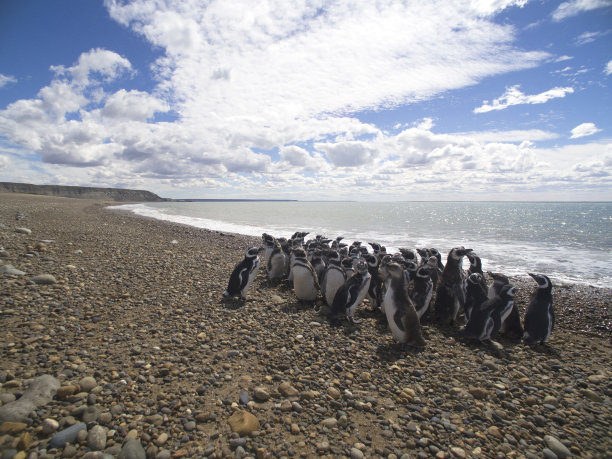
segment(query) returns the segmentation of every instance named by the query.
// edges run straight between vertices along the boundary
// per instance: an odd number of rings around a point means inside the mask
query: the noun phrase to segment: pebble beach
[[[499,337],[500,348],[463,341],[456,328],[422,327],[427,347],[417,354],[400,350],[395,344],[383,316],[369,311],[367,304],[357,311],[360,326],[331,326],[325,316],[299,303],[288,283],[269,283],[262,268],[245,302],[221,298],[231,272],[248,247],[260,245],[260,239],[154,220],[107,208],[111,202],[17,194],[0,195],[0,458],[86,457],[90,458],[267,457],[516,458],[612,457],[612,290],[579,285],[559,285],[553,289],[556,324],[548,345],[531,347]],[[522,314],[536,283],[527,278],[516,278],[516,302]],[[17,409],[20,401],[35,400],[30,410]]]

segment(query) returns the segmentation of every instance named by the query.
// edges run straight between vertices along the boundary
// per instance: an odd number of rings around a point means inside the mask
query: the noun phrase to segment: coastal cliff
[[[137,190],[113,188],[103,188],[74,186],[52,185],[39,185],[20,183],[0,182],[0,193],[17,193],[65,197],[87,199],[97,199],[110,200],[120,202],[150,202],[167,201],[168,199],[162,198],[151,192],[144,190]]]

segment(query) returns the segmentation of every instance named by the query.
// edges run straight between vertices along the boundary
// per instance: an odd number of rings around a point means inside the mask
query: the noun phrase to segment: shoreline
[[[553,291],[558,320],[547,348],[535,349],[503,340],[504,354],[463,341],[455,331],[424,326],[427,347],[419,355],[399,352],[380,318],[361,308],[356,315],[364,321],[358,331],[331,327],[324,317],[298,304],[290,288],[269,285],[261,269],[245,305],[220,298],[234,265],[242,259],[246,247],[260,242],[259,238],[196,228],[105,208],[113,202],[2,193],[0,201],[0,244],[7,254],[0,261],[27,273],[22,276],[1,274],[0,315],[5,333],[1,338],[0,393],[20,396],[35,377],[47,373],[61,381],[62,393],[30,415],[21,432],[0,435],[0,449],[21,451],[41,457],[82,456],[89,452],[87,438],[77,439],[64,448],[49,448],[52,433],[41,430],[45,419],[55,420],[60,431],[83,420],[84,413],[97,412],[94,420],[85,423],[89,432],[99,425],[107,438],[103,450],[116,457],[128,438],[136,440],[149,457],[221,457],[238,454],[256,457],[332,455],[338,457],[420,456],[425,457],[537,457],[558,445],[547,437],[553,437],[576,456],[599,457],[612,454],[609,421],[612,417],[610,381],[611,331],[595,327],[610,325],[611,289],[569,285]],[[228,424],[230,416],[241,409],[254,415],[260,425],[248,434],[236,434]],[[517,305],[525,305],[534,285],[518,280]],[[52,274],[58,282],[47,286],[27,282],[37,274]],[[32,229],[32,234],[14,233],[17,226]],[[93,388],[81,384],[84,378],[94,378]],[[15,221],[17,211],[25,218]]]

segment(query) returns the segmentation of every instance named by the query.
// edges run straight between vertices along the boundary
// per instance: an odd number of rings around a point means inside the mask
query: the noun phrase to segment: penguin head
[[[375,268],[378,266],[379,262],[377,257],[371,254],[367,254],[364,258],[367,263],[367,265],[373,268]]]
[[[247,257],[245,258],[255,258],[259,255],[258,254],[264,251],[264,248],[262,247],[252,247],[248,249],[245,256]]]
[[[386,266],[387,271],[393,278],[397,278],[403,276],[404,276],[404,271],[403,267],[399,264],[394,262],[390,263]]]
[[[499,273],[496,273],[488,271],[487,274],[495,281],[496,281],[500,282],[508,285],[509,281],[508,277],[503,274]]]
[[[452,249],[449,253],[449,258],[453,258],[455,260],[460,260],[470,252],[473,250],[471,249],[466,249],[462,246],[460,247],[456,247]]]
[[[368,272],[368,266],[366,262],[362,260],[357,261],[356,270],[359,274],[363,274],[362,275]]]
[[[326,249],[325,254],[327,258],[331,263],[340,264],[341,260],[340,254],[339,254],[337,250],[327,250]]]
[[[342,259],[341,264],[344,268],[349,269],[349,268],[352,269],[353,265],[353,259],[349,257],[347,258]]]
[[[475,253],[470,251],[466,255],[469,260],[472,267],[476,269],[481,269],[482,267],[481,259]]]
[[[515,293],[515,287],[511,284],[505,284],[501,289],[499,293],[499,296],[503,298],[513,298]]]
[[[381,245],[375,242],[371,243],[367,243],[373,248],[375,254],[376,253],[379,252],[381,248]]]
[[[475,285],[479,285],[481,284],[483,280],[483,276],[479,273],[472,273],[468,278],[468,282]]]
[[[416,271],[416,277],[423,279],[429,279],[431,276],[431,269],[427,266],[420,266]]]
[[[295,258],[301,258],[305,259],[307,256],[307,255],[306,251],[302,248],[297,248],[293,250],[293,255],[294,253]]]
[[[545,275],[540,274],[528,273],[537,283],[538,284],[538,288],[543,289],[547,289],[552,287],[552,285],[550,279]]]
[[[412,250],[405,248],[400,248],[399,250],[402,255],[406,260],[411,261],[415,261],[416,259],[416,254]]]

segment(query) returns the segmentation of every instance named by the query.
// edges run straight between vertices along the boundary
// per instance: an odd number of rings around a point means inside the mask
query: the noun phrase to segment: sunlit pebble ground
[[[244,454],[258,457],[300,455],[442,457],[553,457],[552,436],[577,457],[611,457],[610,306],[611,291],[580,286],[557,286],[554,291],[557,322],[548,346],[533,349],[500,337],[504,351],[462,341],[455,328],[423,327],[428,346],[417,355],[396,349],[383,318],[362,308],[356,315],[364,321],[358,329],[333,328],[311,308],[299,305],[287,284],[269,285],[262,269],[246,304],[220,299],[230,273],[248,246],[257,245],[260,240],[156,221],[105,209],[101,202],[17,195],[0,196],[0,244],[3,248],[1,264],[9,263],[27,274],[23,276],[0,275],[0,316],[3,332],[0,336],[0,394],[20,396],[33,377],[49,373],[76,390],[34,411],[21,432],[0,434],[0,448],[6,453],[23,451],[25,457],[85,455],[88,450],[86,437],[60,449],[48,449],[51,433],[42,433],[43,419],[57,420],[60,430],[82,419],[84,407],[98,414],[87,426],[101,425],[107,437],[105,451],[117,456],[126,438],[135,437],[150,457],[184,457]],[[244,438],[231,431],[227,420],[240,407],[251,411],[260,422],[259,429]],[[522,313],[535,284],[530,280],[513,280],[519,291],[515,297]],[[47,286],[30,284],[27,279],[42,273],[54,274],[59,283]],[[86,375],[94,378],[97,387],[79,395],[79,384]],[[16,225],[32,229],[32,235],[14,233]],[[18,210],[25,218],[15,221]]]

